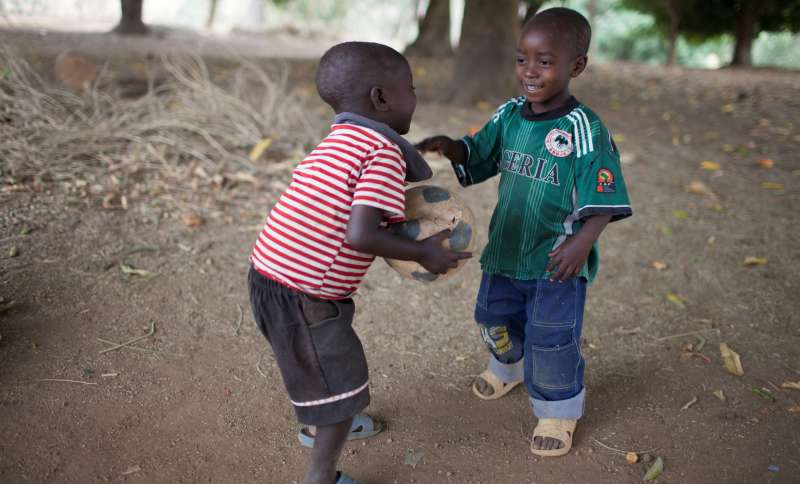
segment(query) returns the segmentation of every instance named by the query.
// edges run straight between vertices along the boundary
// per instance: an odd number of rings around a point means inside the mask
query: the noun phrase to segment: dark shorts
[[[352,327],[354,304],[352,299],[324,300],[291,289],[263,276],[251,267],[248,276],[251,306],[257,325],[271,345],[286,388],[300,422],[309,425],[328,425],[340,422],[356,415],[369,404],[368,369],[362,345]]]

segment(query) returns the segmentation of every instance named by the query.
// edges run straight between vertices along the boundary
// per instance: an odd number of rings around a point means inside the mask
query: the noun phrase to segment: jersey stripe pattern
[[[599,117],[586,106],[573,99],[562,107],[551,112],[538,114],[526,112],[525,97],[517,97],[501,105],[483,128],[473,135],[463,138],[467,161],[455,169],[462,185],[469,185],[499,175],[497,203],[490,223],[488,240],[481,257],[483,271],[523,280],[546,278],[550,275],[546,269],[550,260],[549,253],[579,231],[585,219],[595,215],[610,215],[612,221],[620,220],[632,214],[618,153],[609,133]],[[595,245],[579,275],[591,281],[597,272],[600,253]]]
[[[404,220],[405,198],[405,162],[399,147],[387,138],[372,129],[348,124],[335,124],[328,135],[294,170],[291,183],[270,212],[251,253],[250,262],[259,273],[291,288],[324,299],[345,299],[355,292],[375,257],[358,251],[347,244],[345,239],[347,223],[353,206],[362,205],[374,207],[384,212],[384,222],[392,223]]]

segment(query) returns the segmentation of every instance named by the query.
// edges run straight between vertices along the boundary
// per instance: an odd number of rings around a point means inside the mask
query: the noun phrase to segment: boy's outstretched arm
[[[406,239],[396,235],[381,225],[385,215],[380,209],[365,205],[354,205],[351,210],[346,232],[346,241],[356,250],[382,257],[403,260],[413,260],[418,262],[429,271],[435,274],[441,274],[452,268],[456,267],[460,260],[473,256],[470,252],[451,251],[442,247],[442,241],[449,235],[450,231],[446,230],[432,236],[419,242]]]
[[[592,247],[604,229],[611,219],[611,215],[596,215],[587,218],[577,233],[571,237],[567,238],[560,246],[548,254],[551,258],[546,270],[551,273],[550,280],[556,280],[563,281],[574,277],[579,274],[586,261]],[[555,268],[556,272],[552,273]]]
[[[455,164],[460,165],[466,163],[466,153],[464,147],[463,142],[459,140],[454,140],[446,136],[438,135],[423,140],[414,146],[420,151],[425,152],[436,151],[447,158]]]

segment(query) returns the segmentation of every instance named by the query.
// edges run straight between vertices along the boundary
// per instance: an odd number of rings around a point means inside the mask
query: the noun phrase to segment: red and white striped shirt
[[[328,135],[294,170],[291,183],[270,212],[250,257],[251,264],[261,274],[294,289],[325,299],[340,299],[348,297],[355,292],[374,259],[374,255],[359,252],[349,246],[344,239],[352,205],[368,205],[385,211],[385,222],[404,221],[406,164],[399,147],[383,135],[369,128],[347,124],[335,124]]]

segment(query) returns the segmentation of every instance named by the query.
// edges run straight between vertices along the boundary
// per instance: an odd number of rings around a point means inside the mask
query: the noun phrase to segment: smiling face
[[[577,54],[566,36],[560,34],[556,28],[532,25],[524,31],[518,44],[516,58],[516,76],[523,93],[530,104],[533,112],[538,113],[552,110],[561,106],[570,98],[569,85],[571,78],[576,77],[582,72],[586,64],[586,55]]]

